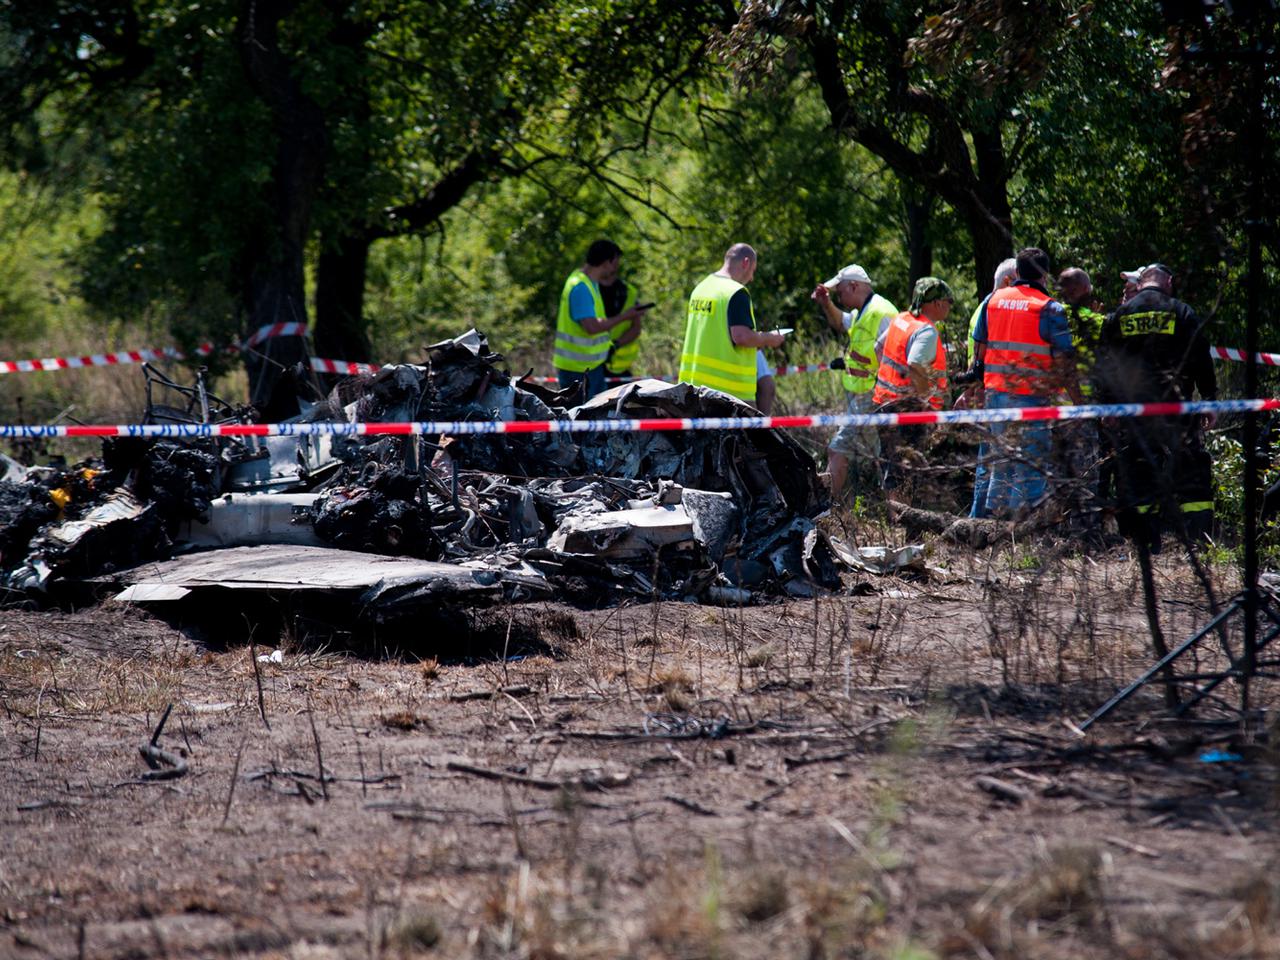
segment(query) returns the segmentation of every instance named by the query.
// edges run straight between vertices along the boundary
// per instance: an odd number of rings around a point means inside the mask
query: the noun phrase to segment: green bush
[[[1224,432],[1211,434],[1206,446],[1213,458],[1213,474],[1216,518],[1223,535],[1222,554],[1218,559],[1229,562],[1239,562],[1243,552],[1244,491],[1244,474],[1245,462],[1243,446],[1240,440]],[[1280,521],[1273,519],[1260,525],[1258,532],[1259,562],[1264,567],[1280,567]],[[1264,489],[1280,477],[1280,457],[1275,457],[1263,472],[1261,483]]]

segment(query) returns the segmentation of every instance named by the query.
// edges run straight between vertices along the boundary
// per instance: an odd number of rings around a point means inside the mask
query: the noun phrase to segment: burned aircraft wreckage
[[[23,468],[9,460],[0,487],[0,580],[7,598],[47,604],[87,590],[162,608],[201,598],[226,610],[232,597],[287,598],[343,610],[360,623],[388,624],[439,606],[555,598],[594,606],[630,597],[742,602],[761,594],[804,596],[840,586],[832,546],[814,523],[829,505],[810,455],[781,431],[761,430],[511,434],[444,436],[215,438],[105,441],[102,456],[70,468]],[[565,408],[566,396],[505,373],[483,335],[472,332],[427,348],[423,365],[390,365],[358,380],[346,381],[296,419],[302,422],[536,420],[758,415],[727,395],[684,384],[642,380],[619,386],[577,407]],[[149,422],[233,420],[244,413],[148,372]],[[186,400],[178,408],[152,403],[153,380]]]

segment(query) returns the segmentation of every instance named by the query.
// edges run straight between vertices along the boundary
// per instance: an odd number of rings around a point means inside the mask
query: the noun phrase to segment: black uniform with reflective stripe
[[[1203,322],[1188,305],[1154,288],[1145,288],[1111,314],[1102,326],[1094,375],[1100,402],[1162,402],[1199,399],[1216,400],[1217,384]],[[1209,532],[1213,514],[1212,462],[1204,447],[1199,416],[1122,418],[1107,433],[1116,453],[1116,480],[1121,522],[1127,533],[1158,546],[1161,526],[1198,536]]]
[[[1213,364],[1203,329],[1204,323],[1188,305],[1153,287],[1141,291],[1111,314],[1102,326],[1094,378],[1104,402],[1149,402],[1191,400],[1198,389],[1201,400],[1216,400],[1217,390]]]

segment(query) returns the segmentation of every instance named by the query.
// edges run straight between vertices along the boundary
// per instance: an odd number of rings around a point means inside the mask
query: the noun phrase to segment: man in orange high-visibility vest
[[[916,282],[910,310],[882,320],[876,342],[876,352],[879,362],[873,399],[880,405],[899,402],[901,406],[918,409],[924,406],[942,410],[947,387],[946,374],[946,355],[937,327],[948,316],[954,300],[950,287],[941,278],[925,277]]]
[[[874,349],[879,360],[873,400],[881,408],[889,411],[931,409],[942,409],[947,393],[946,354],[938,329],[949,313],[955,299],[949,285],[937,277],[923,277],[915,283],[910,310],[882,320]],[[918,446],[922,433],[920,428],[886,428],[882,435],[881,442],[885,465],[884,487],[890,499],[902,499],[895,492],[905,475],[898,454],[903,445]]]
[[[1038,248],[1024,248],[1016,256],[1018,278],[1012,286],[994,292],[982,309],[974,333],[977,360],[982,364],[985,402],[988,410],[1050,406],[1059,391],[1065,389],[1073,403],[1083,403],[1075,370],[1075,349],[1067,316],[1061,304],[1052,298],[1045,286],[1051,270],[1048,255]],[[992,461],[986,503],[978,516],[1014,515],[1038,506],[1045,493],[1052,438],[1048,420],[1017,423],[990,423],[989,428],[998,448],[1002,439],[1018,438],[1018,448]]]

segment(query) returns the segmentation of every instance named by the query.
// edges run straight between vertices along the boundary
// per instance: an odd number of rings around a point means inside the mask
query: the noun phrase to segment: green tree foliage
[[[1187,177],[1178,151],[1186,104],[1161,74],[1170,64],[1158,7],[1117,0],[1083,4],[1060,1],[1029,5],[983,0],[922,4],[812,0],[790,0],[781,4],[749,3],[724,45],[743,81],[770,72],[786,54],[799,54],[810,65],[837,132],[871,150],[904,181],[940,198],[960,217],[970,236],[976,286],[985,290],[995,264],[1019,245],[1045,245],[1057,260],[1118,268],[1185,253],[1187,262],[1219,259],[1222,221],[1204,217],[1205,186]]]
[[[610,235],[625,248],[623,271],[658,305],[646,325],[641,368],[663,374],[673,369],[688,291],[735,239],[755,243],[763,259],[752,292],[763,319],[799,329],[787,361],[831,359],[836,343],[807,297],[814,283],[848,261],[868,267],[882,292],[905,307],[912,278],[925,270],[945,276],[960,293],[950,340],[989,285],[994,261],[1028,242],[1046,247],[1057,265],[1084,265],[1107,301],[1119,295],[1118,270],[1164,258],[1180,270],[1180,291],[1204,312],[1217,310],[1226,343],[1240,325],[1243,222],[1259,194],[1273,261],[1275,164],[1257,192],[1250,157],[1276,153],[1276,71],[1263,71],[1262,123],[1252,121],[1241,54],[1262,35],[1223,14],[1168,32],[1156,5],[1110,0],[1023,5],[984,0],[915,4],[825,0],[748,3],[739,10],[711,2],[431,3],[424,0],[196,0],[54,0],[0,7],[0,156],[24,178],[8,193],[11,276],[2,323],[25,336],[50,315],[40,296],[49,269],[34,257],[67,258],[86,298],[107,318],[166,326],[182,340],[231,339],[267,321],[313,318],[318,353],[350,359],[416,357],[418,345],[477,324],[514,358],[542,367],[561,283],[595,236]],[[59,241],[33,245],[14,223],[48,224]],[[284,340],[268,345],[277,361],[295,357]],[[796,398],[834,403],[834,392]]]
[[[0,93],[10,157],[27,164],[40,143],[30,119],[47,103],[65,117],[100,117],[109,123],[110,162],[96,185],[107,194],[110,225],[86,262],[89,296],[107,309],[126,310],[162,300],[182,326],[205,333],[307,319],[305,263],[309,247],[317,248],[317,340],[360,354],[362,303],[369,246],[377,240],[429,230],[477,184],[561,162],[587,176],[605,173],[610,149],[598,133],[602,116],[655,106],[701,67],[702,25],[724,13],[715,4],[633,2],[457,4],[425,2],[344,3],[339,0],[218,0],[180,5],[160,0],[62,0],[41,10],[6,6],[2,25],[11,69]],[[267,343],[267,364],[250,357],[256,403],[278,414],[272,371],[298,357],[299,344],[280,337]]]
[[[650,148],[630,155],[618,178],[626,193],[563,168],[537,179],[509,180],[476,193],[444,219],[441,235],[386,244],[372,259],[369,314],[381,356],[415,355],[417,345],[475,323],[518,365],[544,369],[562,281],[597,235],[609,235],[623,246],[622,274],[658,305],[645,321],[639,371],[668,376],[677,365],[689,292],[700,278],[717,267],[727,245],[740,239],[757,245],[762,261],[751,291],[761,320],[799,331],[780,360],[793,363],[831,360],[842,348],[809,297],[814,285],[848,262],[862,262],[876,279],[878,288],[904,307],[908,298],[907,270],[901,256],[907,223],[894,180],[866,150],[829,136],[826,110],[810,79],[794,71],[767,89],[734,92],[724,83],[705,83],[696,95],[668,104],[656,115]],[[796,403],[834,404],[839,384],[834,378],[789,378],[783,395]],[[943,231],[939,255],[952,271],[967,257],[963,234]],[[635,135],[623,123],[609,132],[625,140]]]

